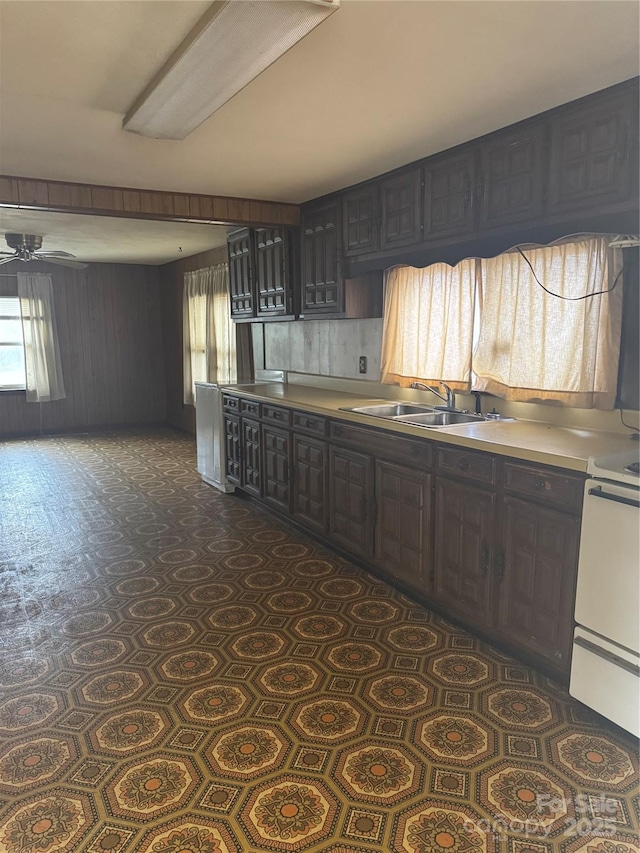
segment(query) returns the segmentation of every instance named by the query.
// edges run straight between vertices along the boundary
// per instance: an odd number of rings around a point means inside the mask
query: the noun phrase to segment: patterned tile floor
[[[195,471],[193,443],[167,430],[10,442],[0,446],[1,599],[0,718],[0,850],[4,853],[101,853],[257,853],[261,851],[457,853],[638,853],[638,745],[608,730],[549,681],[461,631],[255,506],[202,485]]]

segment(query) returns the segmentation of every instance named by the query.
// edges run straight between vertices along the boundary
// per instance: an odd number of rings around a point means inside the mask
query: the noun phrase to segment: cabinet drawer
[[[367,430],[347,423],[331,422],[330,437],[338,442],[353,446],[362,451],[372,453],[377,457],[397,462],[407,463],[422,470],[432,467],[432,445],[426,441],[410,440],[390,431],[374,430]]]
[[[223,402],[223,406],[224,410],[234,413],[238,413],[240,410],[240,401],[238,397],[232,395],[226,394],[222,395]]]
[[[291,412],[287,408],[263,404],[262,409],[262,414],[263,420],[277,423],[283,426],[290,426],[291,418]]]
[[[260,417],[261,404],[256,401],[242,399],[240,402],[240,413],[256,417]]]
[[[446,473],[481,483],[492,485],[496,483],[496,460],[491,455],[462,449],[455,449],[441,446],[437,448],[437,470],[441,473]]]
[[[324,417],[297,411],[293,413],[293,427],[302,432],[306,432],[312,434],[325,436],[327,429],[327,421]]]
[[[520,495],[537,499],[547,504],[552,504],[569,511],[579,512],[582,506],[583,490],[583,480],[544,468],[539,468],[513,463],[504,463],[504,488]]]

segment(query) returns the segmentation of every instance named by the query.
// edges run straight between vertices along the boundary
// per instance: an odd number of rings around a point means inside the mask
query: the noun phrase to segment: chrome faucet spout
[[[451,388],[446,383],[442,382],[440,383],[445,390],[445,395],[441,394],[437,389],[417,381],[411,384],[411,388],[422,389],[430,391],[441,400],[446,403],[447,408],[451,409],[455,409],[455,394]]]

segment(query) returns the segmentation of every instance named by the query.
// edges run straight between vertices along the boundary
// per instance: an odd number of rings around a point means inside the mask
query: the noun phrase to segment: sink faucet
[[[410,387],[416,389],[424,389],[430,391],[445,403],[448,409],[455,409],[455,395],[451,388],[446,383],[442,382],[440,383],[445,390],[446,396],[440,393],[437,389],[417,381],[412,383]]]

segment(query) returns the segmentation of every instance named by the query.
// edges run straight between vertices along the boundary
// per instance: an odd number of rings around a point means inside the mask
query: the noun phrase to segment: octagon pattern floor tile
[[[0,852],[10,853],[258,853],[269,851],[336,853],[639,853],[640,796],[637,745],[572,701],[561,687],[459,629],[249,501],[210,489],[197,477],[193,441],[169,430],[140,429],[0,444],[0,503],[3,598],[0,604]]]

